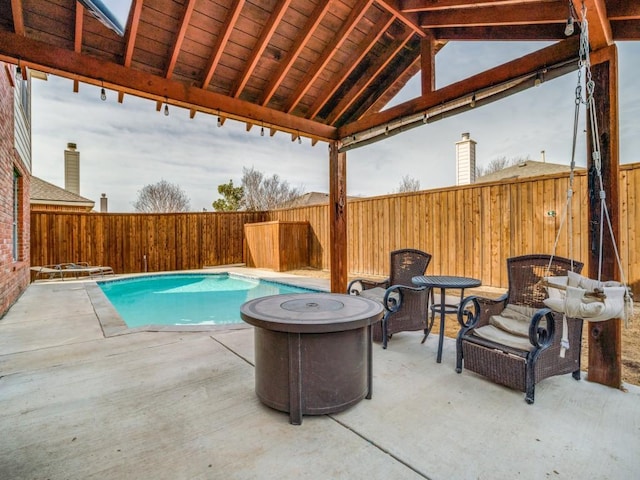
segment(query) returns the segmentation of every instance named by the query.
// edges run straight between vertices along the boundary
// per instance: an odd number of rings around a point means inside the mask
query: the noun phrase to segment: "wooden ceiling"
[[[564,32],[571,4],[568,0],[225,0],[133,0],[123,37],[105,26],[76,0],[0,0],[0,60],[75,79],[75,89],[81,81],[117,90],[121,103],[129,93],[157,101],[159,109],[163,101],[190,109],[192,115],[203,112],[269,128],[318,141],[345,140],[356,144],[364,138],[357,135],[423,114],[425,122],[433,120],[433,106],[448,104],[447,111],[454,113],[475,102],[492,101],[502,94],[531,86],[541,71],[550,78],[566,72],[568,62],[577,58],[577,33],[568,38]],[[539,40],[559,42],[552,46],[444,89],[435,90],[434,58],[438,51],[450,40]],[[633,0],[586,0],[592,51],[605,48],[617,40],[640,40],[640,2]],[[409,79],[422,70],[422,96],[392,109],[380,112]],[[582,1],[573,0],[574,11],[581,12]]]

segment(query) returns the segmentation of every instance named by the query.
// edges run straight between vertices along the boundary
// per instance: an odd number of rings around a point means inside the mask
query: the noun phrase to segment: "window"
[[[12,244],[13,260],[18,261],[20,257],[19,247],[20,231],[20,208],[21,204],[20,197],[20,175],[18,171],[14,169],[13,180],[13,205]]]

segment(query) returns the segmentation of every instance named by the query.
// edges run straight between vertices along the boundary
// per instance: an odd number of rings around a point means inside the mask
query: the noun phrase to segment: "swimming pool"
[[[240,317],[240,306],[248,300],[269,295],[312,292],[316,290],[248,277],[238,276],[226,273],[214,274],[164,274],[97,282],[99,287],[129,328],[151,325],[231,325],[244,323]]]

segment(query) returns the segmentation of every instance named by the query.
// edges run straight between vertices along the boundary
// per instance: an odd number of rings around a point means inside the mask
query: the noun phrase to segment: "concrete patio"
[[[626,479],[640,478],[640,387],[627,386],[625,392],[566,376],[550,378],[537,385],[535,405],[526,405],[523,393],[503,388],[469,372],[454,373],[455,342],[446,339],[442,365],[435,362],[437,335],[431,335],[423,346],[420,333],[395,334],[387,351],[374,344],[374,396],[337,415],[305,417],[301,426],[289,425],[288,415],[261,405],[254,392],[253,333],[251,328],[199,331],[126,331],[98,318],[108,308],[92,294],[93,280],[33,283],[0,322],[0,478],[5,479],[354,479]],[[317,286],[326,285],[326,280],[306,279]]]

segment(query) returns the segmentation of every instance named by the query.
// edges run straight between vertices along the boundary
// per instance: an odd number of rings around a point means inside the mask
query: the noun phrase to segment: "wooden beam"
[[[434,44],[434,38],[430,35],[421,40],[421,91],[423,96],[434,91],[436,87],[435,70],[435,54],[436,50]]]
[[[619,140],[617,50],[614,45],[607,48],[608,56],[607,60],[591,66],[592,77],[595,83],[594,95],[600,147],[602,183],[614,237],[619,239]],[[621,357],[622,343],[620,318],[601,322],[588,323],[588,380],[616,388],[620,388],[622,384],[622,362]],[[589,278],[598,278],[599,252],[599,226],[605,221],[603,248],[602,280],[614,279],[621,280],[615,259],[614,247],[605,219],[600,217],[600,186],[592,156],[594,141],[591,135],[591,130],[589,122],[587,131],[588,149],[587,168],[589,172],[589,211],[590,239]]]
[[[398,18],[408,27],[421,37],[425,36],[426,34],[420,27],[418,23],[418,16],[410,12],[405,12],[402,4],[405,2],[401,0],[377,0],[378,4]]]
[[[196,0],[188,0],[184,8],[179,28],[173,43],[169,60],[165,69],[165,78],[171,78],[177,59],[179,55],[194,8]]]
[[[456,41],[485,41],[489,40],[494,41],[558,41],[566,38],[564,32],[566,23],[553,23],[554,24],[520,25],[483,26],[471,27],[455,27],[435,28],[429,30],[433,36],[435,40]]]
[[[205,74],[202,81],[202,88],[207,89],[209,84],[218,65],[229,39],[238,19],[245,2],[245,0],[234,0],[229,10],[229,14],[224,23],[223,29],[219,34],[213,49],[212,54],[205,69]]]
[[[75,18],[74,41],[74,51],[78,53],[82,53],[83,20],[84,18],[84,9],[83,5],[76,1],[75,6]],[[73,90],[76,94],[79,90],[79,83],[76,79],[73,82]]]
[[[582,3],[586,7],[587,13],[587,18],[589,25],[589,42],[592,50],[597,50],[606,46],[613,44],[613,37],[609,20],[607,16],[606,6],[603,0],[572,0],[576,11],[581,18],[582,12]]]
[[[25,35],[25,28],[24,21],[22,0],[11,0],[12,15],[13,21],[14,32],[18,35],[23,36]]]
[[[405,77],[410,78],[418,72],[421,59],[417,58],[413,63],[409,64],[397,78],[396,82],[390,84],[378,98],[378,99],[369,106],[359,117],[362,118],[382,110],[392,96],[391,93],[394,88],[399,89],[395,84],[401,79]]]
[[[346,153],[339,153],[339,146],[337,141],[330,142],[329,165],[330,184],[329,201],[330,231],[330,259],[331,293],[345,293],[347,288],[347,205],[346,164]]]
[[[285,13],[292,0],[279,0],[261,34],[255,46],[251,49],[251,53],[250,57],[245,64],[245,68],[232,91],[230,94],[233,97],[238,98],[244,89],[255,69],[262,55],[272,38]]]
[[[531,4],[538,4],[545,0],[464,0],[464,3],[459,0],[403,0],[401,3],[401,10],[405,13],[416,13],[428,11],[470,8],[493,6],[501,6],[519,4]]]
[[[296,39],[293,45],[289,50],[285,59],[281,61],[279,68],[270,80],[260,103],[262,105],[267,105],[288,73],[290,69],[298,58],[300,53],[312,37],[333,2],[330,1],[319,2],[304,26],[300,31],[301,33]]]
[[[554,65],[578,57],[579,38],[575,36],[517,59],[437,90],[431,93],[403,103],[344,126],[339,129],[339,138],[355,135],[360,132],[379,127],[404,117],[419,114],[430,108],[465,96],[489,86],[500,84],[529,73],[534,72],[546,66]]]
[[[352,61],[346,63],[341,71],[336,75],[334,75],[331,82],[326,89],[319,93],[315,102],[306,114],[306,118],[315,118],[324,106],[331,98],[354,70],[373,48],[380,38],[390,27],[395,20],[395,16],[391,15],[385,23],[381,25],[376,25],[358,47],[359,55],[355,56]]]
[[[220,113],[226,117],[245,122],[262,122],[283,131],[291,133],[298,132],[306,137],[315,138],[325,141],[336,139],[337,130],[333,127],[240,100],[175,81],[129,68],[119,64],[100,59],[4,31],[0,31],[0,60],[16,64],[19,58],[25,66],[41,71],[99,86],[103,83],[106,87],[144,98],[162,102],[166,97],[174,105],[216,115]]]
[[[15,87],[15,81],[14,81],[12,68],[10,65],[6,64],[5,63],[4,67],[8,80],[10,87]]]
[[[552,3],[543,3],[538,7],[534,9],[529,5],[490,6],[471,9],[455,9],[441,10],[420,14],[420,26],[425,29],[448,27],[463,27],[494,25],[523,25],[557,23],[566,23],[568,16],[568,6],[563,2],[556,2]]]
[[[327,45],[318,61],[313,65],[306,76],[299,84],[299,86],[289,99],[285,107],[285,112],[290,113],[298,104],[302,98],[322,72],[325,67],[360,20],[365,14],[373,2],[373,0],[359,0],[357,4],[351,11],[351,13],[341,28],[335,35],[332,42]]]

